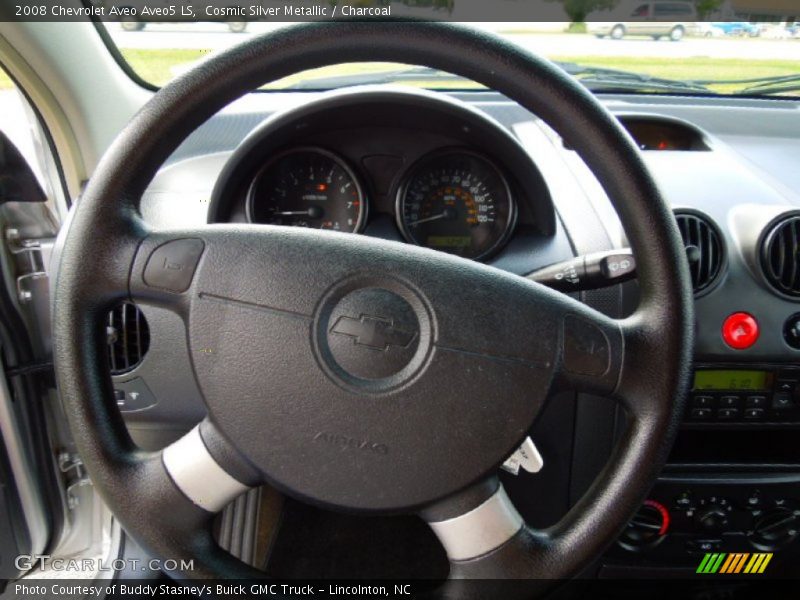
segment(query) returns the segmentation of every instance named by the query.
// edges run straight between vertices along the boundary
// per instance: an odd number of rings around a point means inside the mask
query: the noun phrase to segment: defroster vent
[[[724,262],[724,252],[721,237],[715,225],[706,217],[693,212],[677,212],[675,216],[684,244],[689,265],[695,295],[699,295],[711,288],[720,276]]]
[[[781,219],[770,228],[763,240],[761,248],[761,255],[762,267],[766,278],[770,285],[780,293],[795,298],[800,298],[800,215],[793,215]]]
[[[147,322],[142,312],[136,305],[127,302],[119,305],[109,312],[106,327],[109,363],[112,375],[119,375],[131,371],[141,363],[149,348],[150,334]]]

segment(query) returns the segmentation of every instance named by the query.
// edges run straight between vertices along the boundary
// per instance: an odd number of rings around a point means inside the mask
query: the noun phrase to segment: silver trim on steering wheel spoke
[[[234,499],[250,488],[236,479],[223,469],[209,452],[200,434],[199,425],[165,449],[162,454],[163,462],[167,471],[175,484],[193,503],[207,511],[213,513],[220,511]]]
[[[450,561],[464,561],[484,555],[501,546],[519,532],[523,526],[524,522],[501,485],[495,493],[482,504],[470,511],[456,517],[442,521],[429,522],[429,525],[437,536],[445,549]]]

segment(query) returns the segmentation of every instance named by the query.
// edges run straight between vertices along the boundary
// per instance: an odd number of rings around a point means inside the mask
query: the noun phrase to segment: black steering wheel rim
[[[602,330],[614,338],[615,382],[604,382],[606,391],[619,397],[633,414],[630,426],[601,477],[561,523],[544,532],[523,528],[509,541],[476,560],[453,561],[453,576],[562,578],[576,572],[611,542],[644,496],[665,461],[680,419],[692,352],[692,295],[681,243],[674,220],[631,139],[605,108],[582,86],[553,65],[495,37],[455,25],[399,22],[343,22],[297,25],[245,43],[212,58],[160,90],[121,133],[98,166],[75,213],[62,254],[55,296],[54,349],[57,379],[76,442],[96,486],[127,530],[157,556],[195,560],[190,577],[253,577],[262,575],[216,548],[207,526],[212,513],[200,510],[177,511],[166,520],[152,515],[170,505],[196,508],[169,476],[159,453],[147,454],[136,449],[114,404],[99,322],[113,303],[126,298],[161,301],[161,296],[140,286],[148,254],[169,238],[148,230],[138,212],[139,199],[163,162],[194,129],[234,99],[261,85],[304,70],[344,62],[402,61],[436,68],[472,79],[500,92],[546,121],[584,160],[606,190],[619,215],[638,261],[641,302],[633,317],[613,325],[621,331],[618,345],[613,328]],[[251,464],[232,458],[234,478],[247,484],[253,478]],[[379,241],[364,247],[382,257]],[[571,381],[580,387],[592,378],[578,376]],[[293,234],[283,241],[309,241]],[[236,231],[222,233],[231,240]],[[506,278],[501,285],[516,285]]]

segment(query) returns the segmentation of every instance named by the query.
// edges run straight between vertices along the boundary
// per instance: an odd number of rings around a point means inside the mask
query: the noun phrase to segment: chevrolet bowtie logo
[[[339,317],[331,329],[331,333],[343,335],[353,338],[355,344],[369,347],[378,350],[387,351],[390,346],[408,347],[417,336],[417,332],[404,330],[394,326],[394,321],[363,314],[358,318],[343,316]]]

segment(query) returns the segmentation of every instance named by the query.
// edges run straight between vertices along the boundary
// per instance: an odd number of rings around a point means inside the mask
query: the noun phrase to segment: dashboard
[[[800,558],[800,392],[800,184],[800,110],[794,101],[661,96],[603,96],[602,101],[631,134],[674,212],[686,249],[695,292],[696,324],[695,375],[683,425],[664,473],[630,527],[595,568],[601,576],[630,577],[669,571],[681,577],[695,570],[704,552],[775,552],[772,569]],[[205,223],[248,223],[319,228],[430,247],[522,275],[582,255],[627,247],[625,235],[606,193],[568,143],[534,115],[494,92],[433,93],[366,88],[331,93],[252,94],[210,119],[183,144],[161,170],[142,199],[144,218],[161,228],[182,228]],[[503,476],[505,486],[524,518],[536,528],[551,525],[575,504],[605,464],[626,416],[617,406],[581,395],[553,400],[530,432],[549,467],[535,476]],[[204,415],[180,318],[163,309],[144,307],[148,346],[114,375],[123,413],[134,438],[145,447],[158,447],[178,436]],[[580,294],[582,301],[614,317],[625,317],[637,303],[636,281]]]

